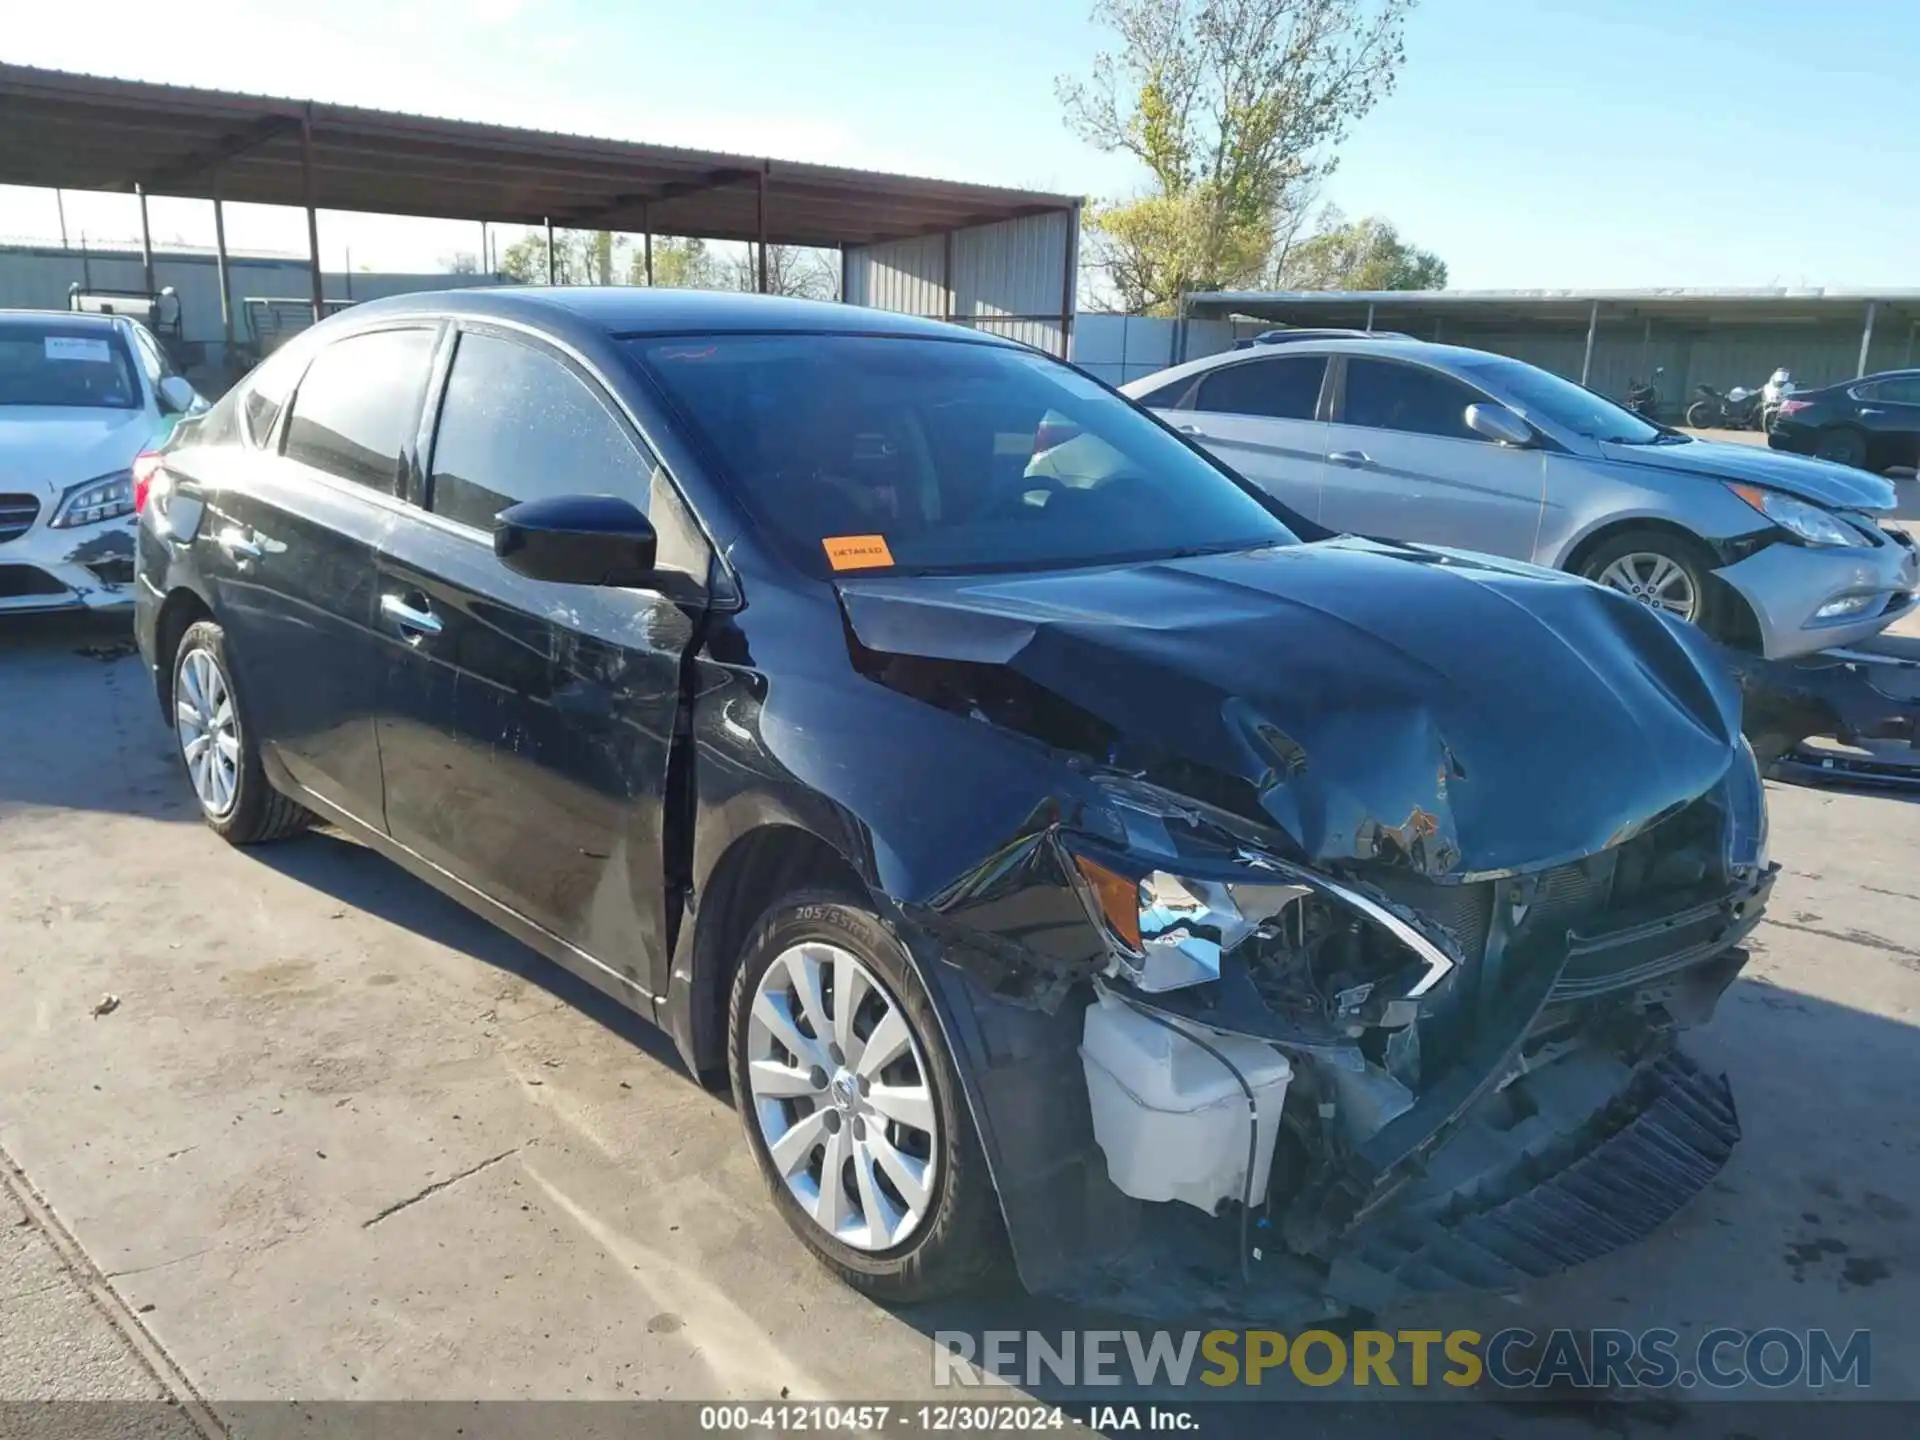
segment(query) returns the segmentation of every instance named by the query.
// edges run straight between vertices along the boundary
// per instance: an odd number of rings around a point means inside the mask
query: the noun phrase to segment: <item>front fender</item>
[[[1572,466],[1551,466],[1538,555],[1539,564],[1562,570],[1598,533],[1646,521],[1680,528],[1720,551],[1726,544],[1771,529],[1765,518],[1717,481],[1691,477],[1646,477],[1621,474],[1622,467],[1591,462]]]

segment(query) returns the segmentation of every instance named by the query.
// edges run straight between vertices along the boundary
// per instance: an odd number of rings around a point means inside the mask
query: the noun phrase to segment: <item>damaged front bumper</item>
[[[0,613],[66,610],[116,611],[132,607],[136,519],[130,516],[73,528],[51,528],[47,513],[39,513],[27,530],[16,538],[0,542]]]
[[[1136,1314],[1272,1322],[1382,1306],[1405,1290],[1511,1287],[1648,1236],[1719,1171],[1739,1134],[1730,1091],[1675,1048],[1677,1031],[1705,1020],[1746,959],[1740,943],[1761,917],[1773,883],[1757,776],[1748,758],[1717,791],[1595,857],[1537,874],[1470,877],[1455,885],[1403,874],[1328,877],[1248,845],[1246,831],[1178,805],[1161,856],[1138,858],[1138,828],[1058,814],[905,921],[922,932],[956,1035],[1022,1277],[1032,1289]],[[1208,1198],[1174,1186],[1175,1201],[1122,1192],[1152,1167],[1116,1152],[1089,1105],[1094,988],[1192,1041],[1228,1069],[1246,1041],[1272,1047],[1291,1068],[1276,1138],[1261,1134],[1257,1082],[1195,1094],[1225,1180]],[[1123,871],[1129,853],[1141,878],[1139,932],[1127,931],[1097,866]],[[1115,1077],[1155,1119],[1183,1113],[1164,1076]],[[1157,925],[1203,973],[1197,983],[1146,957]],[[1167,896],[1195,922],[1167,928]],[[1158,1151],[1168,1169],[1185,1164],[1177,1146]],[[1166,1148],[1168,1127],[1145,1127]]]

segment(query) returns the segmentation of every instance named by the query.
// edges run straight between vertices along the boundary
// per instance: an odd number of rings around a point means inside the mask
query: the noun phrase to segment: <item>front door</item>
[[[685,559],[687,588],[673,598],[659,591],[563,585],[520,577],[493,556],[490,533],[495,514],[522,500],[569,494],[619,495],[648,511],[661,531],[662,566],[675,564],[670,535],[691,531],[658,513],[677,500],[640,441],[594,379],[557,353],[517,336],[476,326],[460,332],[445,377],[420,506],[395,524],[378,557],[377,602],[384,639],[379,674],[378,727],[389,829],[393,838],[651,995],[664,991],[666,908],[662,831],[667,765],[679,708],[681,662],[692,638],[704,562]]]
[[[1477,551],[1532,561],[1539,533],[1545,493],[1545,451],[1503,446],[1470,430],[1464,418],[1469,405],[1493,402],[1478,390],[1443,372],[1412,363],[1347,355],[1327,441],[1320,522],[1330,529],[1367,536]]]
[[[195,540],[203,571],[211,580],[249,719],[266,752],[300,785],[376,829],[382,821],[381,775],[373,722],[373,666],[376,658],[374,556],[398,509],[399,474],[410,461],[437,333],[433,326],[409,326],[346,335],[317,352],[301,377],[292,376],[298,356],[270,362],[246,384],[247,435],[234,445],[189,449],[179,458],[190,469],[206,456],[207,472],[181,477],[187,493],[205,482],[208,508]]]

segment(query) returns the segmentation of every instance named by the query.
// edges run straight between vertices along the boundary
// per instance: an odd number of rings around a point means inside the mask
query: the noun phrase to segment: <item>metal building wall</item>
[[[1853,378],[1859,361],[1860,329],[1855,325],[1753,323],[1712,327],[1653,326],[1650,334],[1642,321],[1608,324],[1603,320],[1598,330],[1587,385],[1602,394],[1622,399],[1634,379],[1650,379],[1656,366],[1665,369],[1656,382],[1664,418],[1679,419],[1703,382],[1722,392],[1734,386],[1758,387],[1783,364],[1803,389]],[[1511,356],[1574,380],[1580,379],[1586,331],[1555,327],[1481,327],[1450,320],[1433,330],[1415,329],[1417,338],[1443,341]],[[1910,330],[1876,332],[1867,368],[1871,371],[1912,365],[1919,356],[1910,345]]]
[[[1057,211],[984,226],[855,247],[845,251],[845,298],[848,303],[947,320],[1011,338],[1055,354],[1064,354],[1073,319],[1077,214]]]
[[[144,284],[143,266],[137,251],[82,252],[51,247],[0,248],[0,308],[67,309],[69,286],[76,283],[106,290],[140,291]],[[188,341],[217,346],[222,338],[217,265],[212,254],[155,253],[154,274],[156,287],[173,287],[181,301],[184,336]],[[243,301],[249,297],[277,297],[310,300],[309,272],[306,260],[229,257],[229,286],[237,339],[246,340]],[[323,287],[328,299],[365,300],[395,294],[496,283],[494,277],[474,275],[374,273],[326,273]]]
[[[1182,322],[1171,318],[1082,313],[1075,322],[1070,358],[1076,365],[1109,384],[1119,386],[1187,359],[1196,359],[1231,348],[1236,335],[1236,321],[1193,319]]]

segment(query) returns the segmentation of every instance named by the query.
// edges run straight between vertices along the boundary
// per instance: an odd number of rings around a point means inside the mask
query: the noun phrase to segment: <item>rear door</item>
[[[1533,558],[1544,504],[1545,451],[1504,447],[1467,428],[1464,411],[1473,403],[1494,403],[1475,387],[1431,367],[1381,358],[1346,355],[1336,387],[1333,423],[1329,425],[1320,522],[1336,531],[1478,551],[1525,560]]]
[[[1325,355],[1279,355],[1242,360],[1207,371],[1199,379],[1181,411],[1166,417],[1235,471],[1308,519],[1319,519],[1324,454],[1328,427],[1321,417],[1323,383],[1328,363]]]
[[[241,398],[246,437],[210,502],[195,543],[212,582],[251,724],[264,747],[300,785],[375,829],[382,823],[381,775],[372,717],[376,658],[374,560],[379,541],[397,513],[400,475],[410,465],[438,327],[403,325],[359,332],[262,367]]]
[[[1920,374],[1894,376],[1854,387],[1850,393],[1857,402],[1857,414],[1870,436],[1871,463],[1883,466],[1920,466]]]
[[[597,379],[569,357],[522,333],[463,325],[446,360],[418,503],[386,536],[377,563],[379,737],[389,830],[396,840],[652,996],[665,990],[663,799],[677,718],[681,667],[704,591],[708,552],[657,463]],[[660,535],[661,590],[572,586],[526,579],[492,554],[494,515],[522,500],[569,494],[619,495],[648,512]]]

